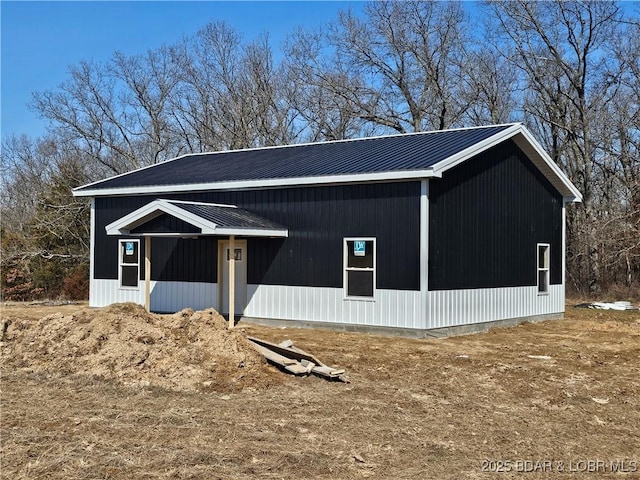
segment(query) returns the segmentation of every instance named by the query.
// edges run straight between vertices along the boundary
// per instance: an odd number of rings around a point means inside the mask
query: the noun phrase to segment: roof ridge
[[[391,138],[398,137],[416,136],[469,130],[477,130],[501,127],[509,127],[523,123],[521,122],[509,122],[505,123],[485,125],[477,126],[430,130],[388,134],[341,139],[312,142],[291,143],[279,145],[272,145],[244,148],[211,151],[205,152],[184,154],[182,156],[167,160],[163,163],[191,156],[215,155],[220,154],[228,154],[233,153],[281,149],[320,145],[326,145]]]

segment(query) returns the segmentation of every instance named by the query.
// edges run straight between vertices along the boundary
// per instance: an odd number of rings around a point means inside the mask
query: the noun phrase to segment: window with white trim
[[[140,264],[140,255],[139,240],[119,240],[119,283],[121,288],[139,288]]]
[[[344,282],[345,296],[348,298],[364,298],[373,299],[375,290],[376,280],[375,270],[376,260],[376,245],[375,238],[344,238]]]
[[[537,282],[538,294],[545,294],[549,293],[550,275],[550,244],[537,244]]]

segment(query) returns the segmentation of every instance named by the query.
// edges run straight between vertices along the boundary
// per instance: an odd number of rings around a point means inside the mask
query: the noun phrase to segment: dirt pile
[[[119,304],[99,309],[85,309],[73,314],[51,314],[36,321],[15,319],[3,322],[2,355],[4,364],[26,370],[60,374],[81,374],[115,380],[120,383],[133,386],[154,386],[185,391],[238,391],[247,387],[262,388],[278,381],[280,374],[266,364],[262,356],[255,351],[241,330],[228,330],[224,319],[213,309],[195,312],[187,309],[172,315],[158,315],[147,313],[141,306],[134,304]]]

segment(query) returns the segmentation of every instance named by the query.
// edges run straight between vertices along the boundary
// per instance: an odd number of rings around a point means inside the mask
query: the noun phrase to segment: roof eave
[[[358,174],[285,178],[216,182],[193,184],[165,185],[137,187],[85,190],[74,190],[73,195],[77,197],[92,197],[149,195],[220,190],[233,190],[271,188],[311,185],[360,183],[367,182],[413,180],[432,177],[441,177],[441,173],[430,169],[407,171],[381,172]]]
[[[513,139],[520,149],[524,151],[534,163],[537,167],[551,182],[563,196],[565,202],[577,203],[582,202],[582,194],[564,173],[561,169],[551,158],[526,128],[523,128],[515,133]]]

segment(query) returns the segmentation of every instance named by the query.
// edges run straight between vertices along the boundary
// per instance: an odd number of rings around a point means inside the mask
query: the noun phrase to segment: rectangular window
[[[140,254],[139,247],[139,240],[120,240],[119,245],[119,261],[120,287],[125,288],[138,288],[139,284]]]
[[[376,280],[375,273],[376,258],[375,242],[375,238],[345,238],[344,243],[344,285],[346,297],[351,298],[368,298],[372,299],[374,296]]]
[[[550,244],[537,244],[537,278],[538,294],[546,294],[549,292],[550,274]]]

